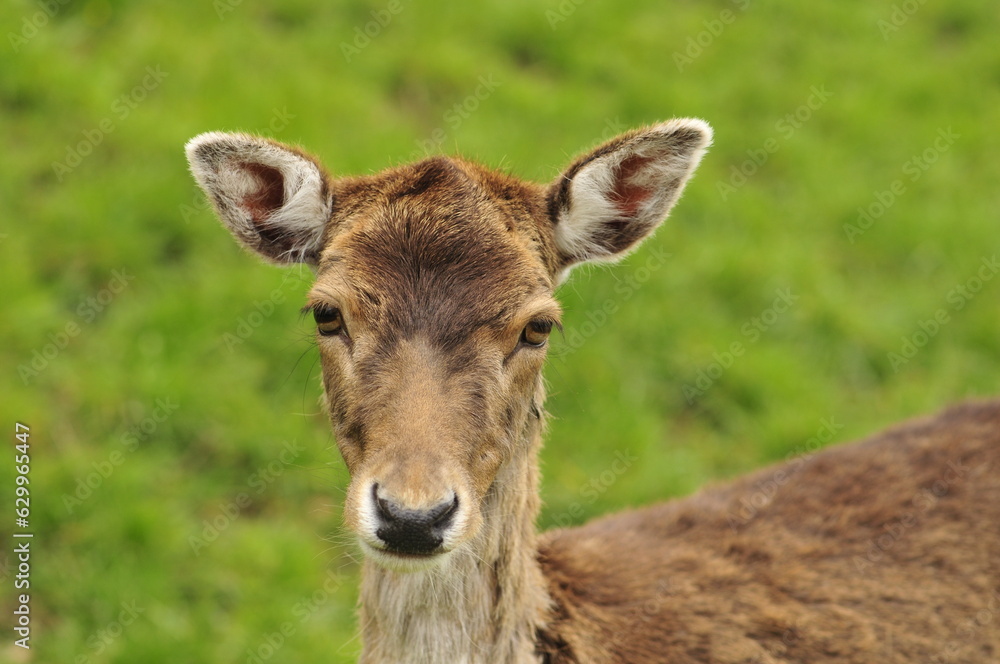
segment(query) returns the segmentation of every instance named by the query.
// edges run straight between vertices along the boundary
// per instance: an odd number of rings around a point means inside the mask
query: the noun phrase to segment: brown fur
[[[445,562],[404,572],[392,561],[366,562],[361,592],[364,662],[734,663],[1000,662],[1000,403],[958,406],[934,418],[915,421],[865,441],[797,459],[682,500],[601,519],[583,527],[535,535],[544,393],[541,378],[544,349],[519,342],[522,329],[540,319],[559,324],[553,290],[572,263],[618,256],[646,237],[674,203],[709,140],[707,124],[678,120],[623,135],[579,158],[549,187],[530,184],[462,160],[440,157],[366,177],[316,180],[316,161],[298,151],[271,153],[283,147],[242,135],[205,134],[188,146],[194,172],[239,240],[274,261],[305,260],[318,268],[307,307],[342,311],[345,333],[319,338],[326,405],[351,477],[344,517],[363,542],[371,527],[370,488],[378,485],[408,509],[425,509],[455,496],[462,509],[453,549],[429,557]],[[282,216],[294,181],[309,182],[315,200]],[[604,196],[604,218],[572,210],[595,191]],[[311,210],[330,210],[328,219],[299,218]],[[268,164],[245,163],[244,154],[257,155]]]
[[[808,458],[795,460],[670,503],[601,519],[580,528],[550,532],[541,539],[539,558],[559,611],[540,637],[549,662],[796,663],[1000,662],[1000,401],[957,406],[934,418],[915,420],[857,444],[832,448]],[[754,496],[777,485],[773,498],[753,515]]]

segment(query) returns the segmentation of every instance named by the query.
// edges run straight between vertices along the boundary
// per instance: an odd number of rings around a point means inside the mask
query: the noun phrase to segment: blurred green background
[[[263,3],[235,0],[194,3],[13,1],[0,4],[0,128],[0,234],[2,427],[32,426],[32,651],[15,648],[6,628],[0,662],[347,662],[355,660],[356,551],[339,524],[346,475],[321,411],[311,326],[297,315],[311,274],[265,266],[238,248],[208,210],[185,168],[183,143],[204,130],[246,130],[307,147],[335,174],[369,173],[433,152],[460,153],[527,178],[549,181],[580,151],[627,128],[677,116],[702,116],[716,128],[715,144],[669,222],[648,244],[614,269],[579,269],[561,292],[567,335],[553,342],[549,368],[551,428],[543,460],[543,526],[578,523],[603,512],[675,496],[824,443],[850,440],[910,415],[998,391],[1000,204],[1000,15],[983,0],[811,3],[556,0],[466,3],[392,1]],[[5,625],[14,607],[10,546],[0,557]],[[0,464],[5,506],[13,491],[13,458]]]

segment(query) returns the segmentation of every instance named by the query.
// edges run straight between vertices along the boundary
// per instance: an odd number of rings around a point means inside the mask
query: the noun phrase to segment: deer
[[[322,378],[322,401],[349,477],[342,518],[363,553],[358,619],[364,663],[643,663],[696,664],[1000,662],[1000,400],[965,401],[934,415],[908,421],[856,443],[832,445],[681,498],[605,516],[580,526],[539,533],[539,456],[545,424],[543,367],[551,333],[562,326],[555,290],[579,264],[617,261],[650,236],[667,217],[712,141],[712,129],[700,119],[675,119],[626,132],[579,156],[550,184],[537,184],[457,157],[435,156],[368,175],[332,177],[313,156],[299,149],[249,134],[212,132],[196,136],[185,147],[191,171],[224,225],[241,244],[275,265],[307,264],[316,273],[303,310],[314,318]]]

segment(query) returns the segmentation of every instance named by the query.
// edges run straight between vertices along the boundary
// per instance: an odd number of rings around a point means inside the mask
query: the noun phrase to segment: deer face
[[[385,566],[413,570],[436,564],[457,548],[471,545],[489,517],[485,507],[503,469],[531,452],[529,431],[540,423],[542,394],[541,370],[551,329],[560,326],[560,310],[552,295],[557,283],[574,263],[617,258],[653,231],[671,208],[710,140],[710,129],[698,120],[677,120],[621,136],[578,160],[549,188],[528,184],[460,160],[436,158],[369,177],[330,180],[310,157],[279,144],[240,134],[205,134],[188,143],[188,155],[196,179],[213,201],[221,219],[241,242],[274,262],[309,262],[317,275],[306,304],[316,323],[326,405],[351,479],[344,517],[368,555]]]
[[[485,174],[461,163],[437,158],[390,174],[354,182],[344,197],[355,202],[333,216],[336,229],[319,255],[317,279],[308,302],[317,323],[326,399],[340,449],[352,477],[345,514],[368,554],[392,563],[451,551],[478,532],[482,518],[478,508],[500,466],[518,452],[540,378],[548,333],[559,321],[559,309],[552,297],[553,280],[545,259],[547,239],[530,213],[530,204],[502,200]]]

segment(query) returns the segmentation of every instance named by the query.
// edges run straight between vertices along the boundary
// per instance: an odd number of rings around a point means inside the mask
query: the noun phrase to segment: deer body
[[[560,618],[549,623],[550,642],[568,642],[571,653],[553,655],[550,662],[791,663],[907,664],[917,662],[998,662],[1000,655],[1000,402],[959,405],[933,418],[912,421],[857,444],[835,447],[666,504],[600,519],[579,528],[545,534],[539,553]]]
[[[351,478],[344,517],[366,555],[361,590],[362,662],[495,663],[535,662],[822,662],[997,661],[1000,652],[1000,405],[971,405],[850,447],[833,449],[682,500],[595,521],[585,527],[536,535],[538,456],[544,424],[542,370],[548,333],[561,319],[553,291],[576,263],[616,259],[652,233],[673,206],[711,139],[709,127],[698,120],[675,120],[618,137],[577,160],[549,187],[526,183],[459,159],[435,158],[367,177],[330,179],[312,158],[292,148],[243,134],[203,134],[187,145],[192,170],[227,227],[245,245],[276,263],[306,262],[318,272],[306,306],[316,319],[326,407]],[[746,506],[769,477],[778,489]]]

